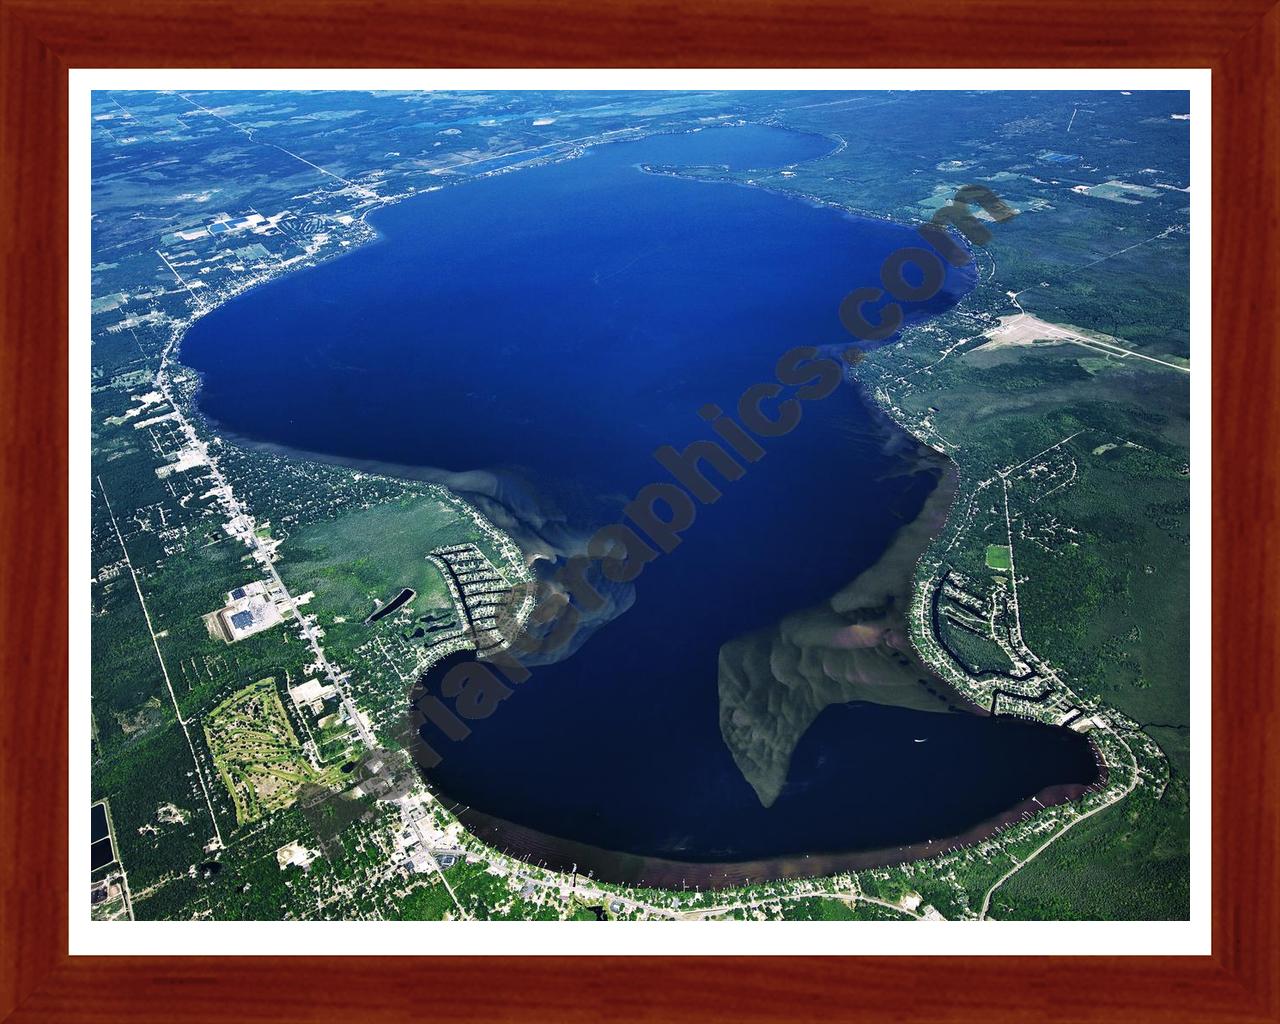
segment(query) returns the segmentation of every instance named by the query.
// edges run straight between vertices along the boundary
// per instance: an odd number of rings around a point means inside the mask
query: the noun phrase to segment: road
[[[985,894],[979,915],[979,920],[985,920],[989,911],[990,901],[995,891],[1011,877],[1037,857],[1047,848],[1063,836],[1071,829],[1090,817],[1126,798],[1136,788],[1140,776],[1136,757],[1129,746],[1109,727],[1105,730],[1111,733],[1128,752],[1132,760],[1133,770],[1132,776],[1127,787],[1112,800],[1103,803],[1074,819],[1047,839],[1021,862],[1015,861],[1014,865],[992,885]]]
[[[382,197],[375,191],[339,175],[298,155],[274,143],[264,141],[257,138],[254,129],[242,126],[218,114],[213,110],[204,106],[182,93],[175,93],[182,99],[203,112],[246,136],[255,143],[275,149],[315,170],[340,182],[345,186],[355,190],[366,198],[375,201],[381,201]]]
[[[254,559],[268,574],[288,608],[292,611],[302,634],[330,684],[334,687],[347,717],[364,747],[371,752],[381,749],[376,737],[360,713],[345,684],[344,674],[329,660],[314,626],[302,611],[281,577],[272,559],[272,550],[257,532],[255,520],[247,508],[235,495],[233,489],[218,465],[215,455],[209,452],[173,396],[168,377],[169,368],[182,331],[176,331],[162,353],[155,384],[174,411],[176,420],[189,444],[200,448],[205,452],[209,475],[230,522],[241,516],[248,524],[248,538]],[[428,849],[434,837],[419,820],[411,820],[411,812],[418,806],[407,793],[395,801],[405,827],[410,829],[424,849]],[[445,886],[463,918],[469,919],[434,856],[429,855],[431,865]],[[214,828],[221,846],[222,838],[214,818]],[[181,280],[176,270],[170,269]]]
[[[211,803],[209,792],[191,739],[187,721],[182,716],[160,648],[136,572],[132,563],[101,479],[96,479],[133,582],[153,644],[166,686],[170,695],[176,717],[184,733],[211,820],[218,846],[225,845]]]
[[[922,915],[896,904],[866,895],[860,891],[848,893],[824,891],[779,894],[753,901],[739,901],[712,906],[691,908],[687,910],[644,903],[595,886],[590,883],[569,884],[555,879],[540,879],[531,877],[525,880],[539,888],[554,890],[567,903],[574,900],[591,904],[607,905],[619,901],[624,907],[641,910],[649,916],[673,920],[699,920],[731,913],[737,910],[753,909],[767,903],[786,902],[809,899],[834,899],[853,905],[862,902],[877,905],[914,919],[923,919]]]

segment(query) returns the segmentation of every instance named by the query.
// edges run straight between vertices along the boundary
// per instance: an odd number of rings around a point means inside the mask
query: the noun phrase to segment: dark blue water
[[[183,360],[203,372],[202,408],[238,435],[329,456],[473,472],[456,483],[483,489],[485,507],[526,542],[552,552],[619,516],[620,505],[647,483],[668,478],[650,453],[711,435],[696,413],[709,402],[731,411],[747,386],[772,379],[778,355],[795,345],[844,346],[837,306],[851,287],[878,283],[881,261],[899,246],[921,244],[912,231],[757,189],[641,171],[680,166],[778,167],[825,154],[828,140],[775,129],[745,126],[603,146],[576,160],[467,183],[376,213],[380,241],[335,262],[283,279],[231,302],[198,323],[183,343]],[[766,810],[736,767],[718,727],[717,656],[722,643],[828,598],[878,559],[899,527],[915,518],[939,479],[899,432],[884,425],[849,384],[805,406],[803,422],[789,436],[764,442],[769,454],[698,515],[677,550],[648,566],[634,587],[634,604],[593,632],[583,631],[575,655],[542,667],[463,742],[428,737],[445,757],[430,779],[443,793],[488,814],[553,836],[631,853],[690,861],[736,861],[812,852],[878,849],[958,833],[1051,784],[1094,781],[1094,760],[1083,737],[1030,723],[860,705],[825,711],[798,745],[782,796]],[[972,285],[972,267],[949,273],[944,291],[915,317],[946,308]]]

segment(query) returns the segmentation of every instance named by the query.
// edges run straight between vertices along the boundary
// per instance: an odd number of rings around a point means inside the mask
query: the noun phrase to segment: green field
[[[989,544],[986,549],[986,563],[989,568],[999,570],[1006,571],[1011,568],[1011,548],[1006,545]]]
[[[306,527],[290,537],[281,571],[288,586],[295,593],[316,592],[306,611],[316,613],[325,629],[333,634],[335,619],[345,620],[346,632],[367,631],[362,620],[408,587],[417,594],[407,607],[420,613],[433,608],[451,608],[450,594],[438,569],[425,557],[435,547],[481,540],[482,534],[454,507],[426,495],[410,496],[388,503],[354,510],[333,519]]]

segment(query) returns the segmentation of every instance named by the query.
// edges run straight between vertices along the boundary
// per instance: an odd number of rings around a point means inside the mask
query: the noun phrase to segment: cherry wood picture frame
[[[562,0],[473,3],[395,0],[189,0],[0,0],[3,123],[0,129],[0,320],[0,961],[0,1019],[15,1021],[393,1021],[429,1015],[438,1020],[714,1020],[1265,1021],[1280,1020],[1277,692],[1280,461],[1277,228],[1280,224],[1280,7],[1271,0],[887,0],[776,0]],[[67,633],[68,69],[83,67],[1207,67],[1212,69],[1213,129],[1213,749],[1213,955],[1200,957],[571,958],[567,957],[71,957],[67,950]]]

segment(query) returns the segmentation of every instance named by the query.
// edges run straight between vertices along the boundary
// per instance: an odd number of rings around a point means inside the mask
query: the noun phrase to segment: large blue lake
[[[777,168],[828,152],[828,139],[749,125],[596,147],[578,159],[453,186],[375,213],[381,240],[337,261],[282,279],[234,300],[198,323],[183,343],[182,358],[205,375],[200,401],[206,414],[240,437],[336,458],[435,468],[472,496],[527,546],[553,555],[620,515],[621,505],[645,484],[667,478],[652,451],[711,436],[697,412],[710,402],[731,411],[747,386],[772,379],[777,357],[794,345],[841,346],[849,340],[836,316],[841,298],[854,287],[877,284],[883,257],[900,246],[921,244],[913,231],[759,189],[652,172],[673,167]],[[829,706],[801,738],[778,798],[766,809],[735,763],[720,730],[716,661],[723,643],[825,600],[878,561],[900,528],[915,519],[942,477],[938,463],[876,414],[852,384],[807,405],[802,422],[698,515],[679,548],[649,565],[611,618],[583,635],[573,656],[542,666],[463,743],[430,736],[445,758],[429,779],[440,793],[472,808],[467,821],[523,852],[592,866],[602,873],[647,878],[644,859],[608,857],[597,850],[685,862],[795,861],[813,855],[890,849],[965,832],[1053,785],[1093,783],[1097,770],[1088,742],[1068,730],[970,714],[934,714],[864,703]],[[971,267],[950,271],[944,290],[916,318],[947,308],[972,286]]]

